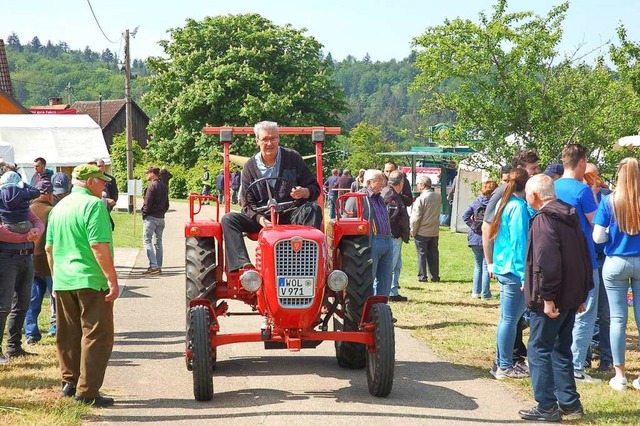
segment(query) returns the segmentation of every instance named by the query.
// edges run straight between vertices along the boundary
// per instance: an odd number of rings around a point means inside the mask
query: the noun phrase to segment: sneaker
[[[600,379],[594,378],[583,372],[582,373],[574,371],[574,378],[577,383],[596,384],[600,383],[603,381]]]
[[[561,420],[560,413],[559,409],[555,406],[549,410],[543,410],[537,406],[531,407],[533,408],[523,410],[519,410],[520,417],[524,420],[542,421],[549,422],[558,422]]]
[[[395,302],[404,302],[408,301],[408,298],[404,296],[402,296],[398,294],[398,295],[389,296],[389,300]]]
[[[482,296],[481,299],[484,300],[494,300],[495,298],[494,296],[490,295],[488,296]]]
[[[489,372],[494,378],[496,378],[497,366],[497,364],[494,360],[492,367]]]
[[[609,384],[611,388],[617,391],[626,391],[627,389],[627,381],[626,377],[622,376],[623,377],[615,376],[614,377],[610,379]]]
[[[639,377],[633,380],[632,384],[633,388],[640,390],[640,375]]]
[[[474,293],[472,293],[471,296],[472,299],[478,299],[480,298],[480,294]]]
[[[37,355],[34,353],[28,352],[21,348],[16,349],[11,351],[7,351],[6,355],[10,358],[33,356]]]
[[[147,273],[150,275],[157,275],[161,274],[161,269],[159,268],[150,268],[149,272]]]
[[[560,406],[559,409],[562,418],[566,420],[577,420],[583,417],[584,411],[582,404],[579,402],[572,407],[564,407]]]
[[[529,373],[521,371],[512,367],[507,369],[497,368],[495,376],[496,380],[502,380],[507,378],[516,379],[521,379],[529,377]]]
[[[0,365],[4,365],[8,363],[9,361],[9,357],[4,355],[0,352]]]
[[[528,376],[530,373],[528,365],[525,360],[519,360],[514,363],[514,367],[513,368],[520,371],[526,373]]]
[[[38,342],[38,341],[35,337],[31,336],[26,339],[26,344],[32,346],[36,345]]]

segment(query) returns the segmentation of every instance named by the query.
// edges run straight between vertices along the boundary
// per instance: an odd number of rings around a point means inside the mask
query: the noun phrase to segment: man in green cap
[[[101,199],[106,184],[110,179],[95,165],[83,164],[75,168],[72,175],[73,190],[51,210],[46,236],[46,252],[53,278],[53,289],[56,295],[57,321],[57,349],[62,375],[62,396],[74,397],[75,402],[101,407],[111,406],[115,400],[99,395],[114,342],[113,303],[119,294],[117,274],[114,268],[112,234],[107,208]]]

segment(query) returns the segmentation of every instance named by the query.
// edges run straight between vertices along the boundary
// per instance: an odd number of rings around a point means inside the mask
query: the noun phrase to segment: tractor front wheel
[[[216,258],[215,239],[210,237],[206,238],[186,237],[185,264],[185,271],[186,281],[185,285],[186,303],[186,349],[189,350],[192,339],[190,301],[199,297],[204,293],[215,307],[215,289],[216,285],[215,278]],[[192,371],[192,364],[187,358],[187,370]]]
[[[214,355],[214,351],[211,347],[211,314],[206,306],[199,305],[191,308],[191,327],[192,367],[194,396],[197,401],[207,401],[213,399],[213,367],[215,360]]]
[[[367,351],[367,377],[368,387],[371,395],[378,397],[385,397],[389,395],[391,391],[393,383],[395,358],[395,343],[393,319],[390,307],[382,303],[377,303],[372,306],[368,316],[368,321],[372,323],[375,328],[374,332],[375,352],[371,353]]]

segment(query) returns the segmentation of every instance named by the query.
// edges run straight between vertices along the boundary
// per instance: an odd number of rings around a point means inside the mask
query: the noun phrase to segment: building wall
[[[147,147],[148,134],[146,128],[148,122],[143,115],[139,113],[135,107],[132,107],[132,139],[136,141],[140,147],[145,148]],[[109,152],[111,151],[111,145],[113,141],[113,137],[118,134],[126,132],[126,113],[124,107],[114,118],[107,127],[104,128],[103,133]]]

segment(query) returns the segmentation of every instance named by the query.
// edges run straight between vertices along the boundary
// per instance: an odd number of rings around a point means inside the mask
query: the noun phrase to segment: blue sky
[[[367,52],[373,60],[403,59],[411,52],[411,39],[422,34],[427,27],[441,24],[447,18],[461,17],[476,20],[480,10],[490,14],[494,1],[486,0],[394,0],[297,0],[183,0],[173,1],[151,0],[90,0],[93,8],[106,34],[114,43],[107,41],[96,24],[86,0],[21,0],[0,0],[5,6],[0,17],[0,37],[5,39],[12,32],[17,33],[23,45],[37,35],[42,43],[64,41],[73,49],[82,49],[88,45],[92,50],[101,51],[106,48],[121,54],[120,34],[127,28],[132,30],[139,25],[138,35],[131,42],[131,57],[138,58],[163,54],[156,42],[168,38],[167,29],[183,26],[186,18],[200,20],[206,16],[243,13],[258,13],[279,24],[291,23],[294,28],[307,28],[307,34],[315,37],[337,61],[350,54],[361,59]],[[615,30],[619,23],[624,23],[632,40],[640,41],[640,0],[573,0],[570,6],[564,26],[564,36],[560,51],[568,52],[583,44],[583,52],[596,48],[608,40],[617,40]],[[544,16],[560,0],[510,0],[509,11],[531,10]]]

